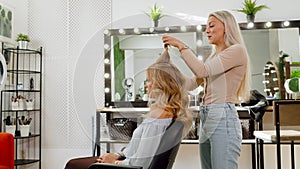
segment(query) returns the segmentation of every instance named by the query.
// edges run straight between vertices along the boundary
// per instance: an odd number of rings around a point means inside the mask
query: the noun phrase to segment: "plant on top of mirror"
[[[155,27],[159,25],[158,24],[159,19],[161,19],[163,17],[162,12],[162,7],[158,7],[156,3],[154,5],[150,10],[150,12],[146,12],[146,16],[147,15],[150,17],[153,22],[154,20],[154,25]]]
[[[29,39],[28,35],[20,33],[17,35],[16,41],[18,42],[19,41],[25,41],[30,42],[30,37]]]
[[[263,10],[264,9],[269,9],[269,7],[265,5],[258,5],[256,4],[256,0],[244,0],[243,6],[242,9],[238,9],[235,11],[239,12],[244,13],[247,15],[248,22],[254,22],[255,14],[259,11]]]

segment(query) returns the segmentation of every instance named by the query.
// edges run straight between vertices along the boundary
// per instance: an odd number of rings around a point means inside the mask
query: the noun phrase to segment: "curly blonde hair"
[[[185,83],[185,78],[178,68],[173,64],[171,62],[167,53],[163,53],[157,62],[148,67],[146,72],[148,80],[152,82],[151,91],[150,89],[149,97],[155,99],[155,102],[148,102],[150,108],[159,108],[164,110],[173,114],[173,119],[182,120],[185,124],[186,128],[190,128],[192,121],[192,114],[188,107],[189,102],[187,92],[185,88],[184,89]]]

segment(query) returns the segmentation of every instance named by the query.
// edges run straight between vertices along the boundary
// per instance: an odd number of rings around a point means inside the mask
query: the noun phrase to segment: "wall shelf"
[[[10,48],[6,48],[2,44],[2,53],[7,57],[7,76],[4,88],[1,92],[0,113],[1,120],[0,123],[0,131],[8,132],[8,126],[12,126],[13,130],[9,132],[14,133],[15,145],[15,169],[24,165],[36,163],[38,168],[41,169],[41,144],[42,104],[42,47],[36,50],[28,49]],[[22,129],[29,122],[29,132],[24,133]]]

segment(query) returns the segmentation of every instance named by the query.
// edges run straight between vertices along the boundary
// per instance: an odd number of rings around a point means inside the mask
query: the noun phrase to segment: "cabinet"
[[[36,50],[26,49],[21,49],[17,48],[4,48],[2,51],[7,60],[7,78],[4,89],[1,92],[0,112],[1,122],[0,120],[1,131],[10,132],[14,134],[15,144],[15,169],[22,165],[33,164],[39,168],[41,168],[41,139],[42,95],[42,47]]]

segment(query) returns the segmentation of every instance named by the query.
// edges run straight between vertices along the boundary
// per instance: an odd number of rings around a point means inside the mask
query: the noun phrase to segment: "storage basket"
[[[108,125],[110,138],[114,140],[130,140],[132,136],[133,132],[137,126],[137,124],[136,119],[120,118],[115,118],[108,120]]]
[[[242,128],[242,133],[243,139],[254,139],[254,134],[253,136],[254,128],[254,121],[251,119],[240,119]]]

